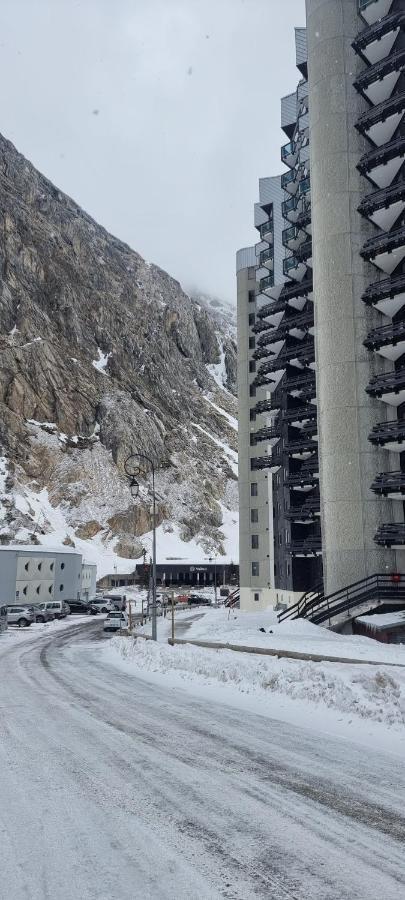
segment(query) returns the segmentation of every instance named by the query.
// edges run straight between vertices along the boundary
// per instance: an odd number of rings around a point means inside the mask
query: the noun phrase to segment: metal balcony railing
[[[400,228],[390,232],[386,232],[377,235],[366,242],[360,252],[360,254],[364,259],[372,261],[373,258],[379,254],[391,252],[397,248],[405,246],[405,227]],[[405,151],[405,143],[404,145],[404,153]]]
[[[320,502],[319,497],[306,501],[302,506],[292,506],[285,514],[285,518],[291,521],[293,521],[307,518],[309,520],[317,520],[320,513]]]
[[[266,400],[260,401],[256,404],[254,408],[254,412],[259,415],[263,413],[272,411],[278,408],[274,401],[274,394],[273,397]]]
[[[386,163],[392,159],[405,156],[405,137],[401,137],[393,140],[364,154],[358,163],[357,167],[361,174],[365,175],[376,167]]]
[[[313,239],[309,238],[296,249],[295,255],[299,261],[306,262],[308,258],[312,256],[312,240]]]
[[[272,301],[260,308],[257,312],[257,316],[259,319],[263,319],[274,314],[285,310],[286,306],[286,301],[280,298],[280,299],[276,301]]]
[[[317,586],[311,591],[305,593],[296,603],[278,616],[279,622],[286,619],[307,618],[315,624],[321,624],[328,621],[331,626],[342,619],[342,615],[348,619],[353,618],[356,610],[363,609],[367,603],[370,609],[380,604],[395,605],[400,605],[400,609],[405,603],[405,581],[403,576],[398,573],[389,574],[385,573],[370,576],[353,583],[344,588],[326,596],[321,588]]]
[[[258,443],[265,441],[269,441],[274,439],[278,440],[281,436],[281,424],[279,423],[274,424],[276,425],[265,427],[252,434],[251,435],[251,444],[255,445]]]
[[[395,419],[397,420],[388,421],[380,423],[374,426],[368,438],[371,443],[377,446],[382,446],[387,443],[400,443],[405,442],[405,420]]]
[[[386,547],[390,547],[394,545],[401,545],[405,544],[405,523],[386,523],[379,527],[374,537],[374,541],[378,544]]]
[[[314,326],[314,320],[313,309],[290,316],[285,315],[278,326],[267,326],[266,334],[262,334],[257,343],[261,346],[280,340],[283,340],[291,331],[295,329],[303,331],[307,333],[309,329]],[[264,331],[264,329],[259,330]]]
[[[305,539],[297,540],[299,539],[293,539],[288,543],[286,545],[286,552],[295,555],[318,555],[322,550],[322,545],[321,534],[319,533]]]
[[[280,468],[281,464],[276,462],[269,456],[263,456],[251,459],[251,469],[253,470],[272,469],[276,471]]]
[[[393,204],[405,199],[405,180],[394,184],[383,189],[377,190],[363,199],[358,208],[360,214],[367,217],[371,215],[379,209],[388,208]]]
[[[280,302],[302,297],[302,296],[306,296],[313,291],[312,272],[308,272],[306,278],[301,282],[295,282],[292,284],[288,283],[283,288],[279,298]]]
[[[366,388],[366,392],[371,396],[376,397],[380,397],[386,394],[394,393],[396,394],[405,390],[405,367],[404,367],[392,372],[375,376]]]
[[[357,91],[362,92],[374,82],[383,78],[391,72],[401,70],[405,65],[405,50],[398,50],[373,65],[369,66],[356,80],[353,85]]]
[[[309,371],[297,376],[291,377],[288,378],[288,382],[286,385],[286,389],[289,391],[296,390],[307,387],[313,389],[315,394],[315,373],[311,370]]]
[[[391,345],[395,346],[399,342],[405,341],[405,321],[398,321],[372,330],[363,343],[365,347],[370,350],[376,350],[383,346]]]
[[[381,281],[371,284],[362,295],[362,300],[368,304],[374,304],[382,300],[392,298],[405,292],[405,274],[397,276],[394,278],[386,278]]]
[[[352,43],[355,52],[360,53],[370,44],[381,39],[385,35],[402,27],[403,28],[405,24],[405,13],[401,12],[396,12],[381,19],[375,23],[365,28],[361,32]]]
[[[289,440],[285,441],[285,447],[290,455],[299,452],[311,452],[311,454],[318,454],[318,448],[317,444],[310,435],[304,435],[301,439],[297,440]]]
[[[283,420],[288,422],[308,420],[316,422],[317,418],[317,407],[311,404],[303,405],[294,408],[290,408],[286,410],[283,410],[282,416]]]
[[[370,488],[377,494],[385,495],[393,493],[405,495],[405,472],[399,470],[394,472],[384,473],[380,473],[375,479]]]
[[[364,135],[374,125],[385,120],[396,113],[402,111],[405,105],[405,90],[383,101],[376,106],[371,108],[361,115],[355,124],[355,126],[360,133]]]
[[[274,260],[274,253],[273,248],[268,248],[260,252],[259,257],[259,265],[262,266],[266,266],[267,262],[269,261],[273,262]]]
[[[274,286],[274,277],[272,274],[261,279],[259,283],[260,291],[261,292],[265,292],[265,290]]]
[[[298,173],[296,169],[294,169],[289,171],[282,174],[281,179],[281,185],[282,189],[286,190],[288,186],[292,184],[296,181],[298,177]]]
[[[299,196],[307,194],[310,190],[310,176],[307,176],[306,178],[300,181],[298,188],[298,192]]]
[[[302,197],[292,196],[287,200],[282,201],[282,212],[283,218],[288,218],[288,214],[297,210],[300,205],[302,205]]]

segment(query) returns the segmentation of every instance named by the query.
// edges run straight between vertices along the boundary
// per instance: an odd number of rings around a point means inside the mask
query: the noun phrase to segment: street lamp
[[[215,606],[217,606],[217,564],[216,557],[211,557],[207,559],[210,563],[213,562],[214,564],[214,580],[215,600]]]
[[[138,479],[146,477],[150,470],[152,479],[152,581],[152,640],[157,640],[157,616],[156,593],[156,505],[155,482],[155,466],[153,460],[144,454],[131,453],[124,463],[125,472],[130,482],[130,486],[131,494],[134,499],[138,497],[140,487]]]

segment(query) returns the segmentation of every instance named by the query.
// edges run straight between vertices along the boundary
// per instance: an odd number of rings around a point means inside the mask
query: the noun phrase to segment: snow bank
[[[322,707],[362,720],[369,720],[402,730],[405,724],[405,672],[369,666],[364,667],[326,663],[304,662],[238,654],[232,651],[203,649],[189,645],[171,647],[161,643],[125,637],[114,637],[102,650],[109,662],[135,674],[158,673],[166,685],[227,686],[259,700],[263,710],[274,714],[274,698],[283,696],[307,705],[308,715]]]

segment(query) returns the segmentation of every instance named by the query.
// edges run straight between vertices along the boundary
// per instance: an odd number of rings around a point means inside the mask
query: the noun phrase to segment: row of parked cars
[[[7,625],[15,625],[19,627],[27,627],[36,622],[43,623],[58,619],[66,618],[69,614],[96,615],[100,613],[107,614],[125,609],[125,598],[121,595],[105,595],[97,597],[91,601],[79,600],[66,602],[62,601],[48,601],[37,604],[28,604],[11,605],[6,607],[7,617]]]

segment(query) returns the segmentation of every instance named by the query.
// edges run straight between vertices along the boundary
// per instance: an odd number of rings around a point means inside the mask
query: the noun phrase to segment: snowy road
[[[359,745],[330,739],[316,733],[144,681],[100,660],[100,622],[13,642],[0,656],[0,897],[5,900],[125,900],[156,898],[187,900],[270,898],[274,900],[401,900],[405,895],[405,762],[397,756],[367,751]]]

